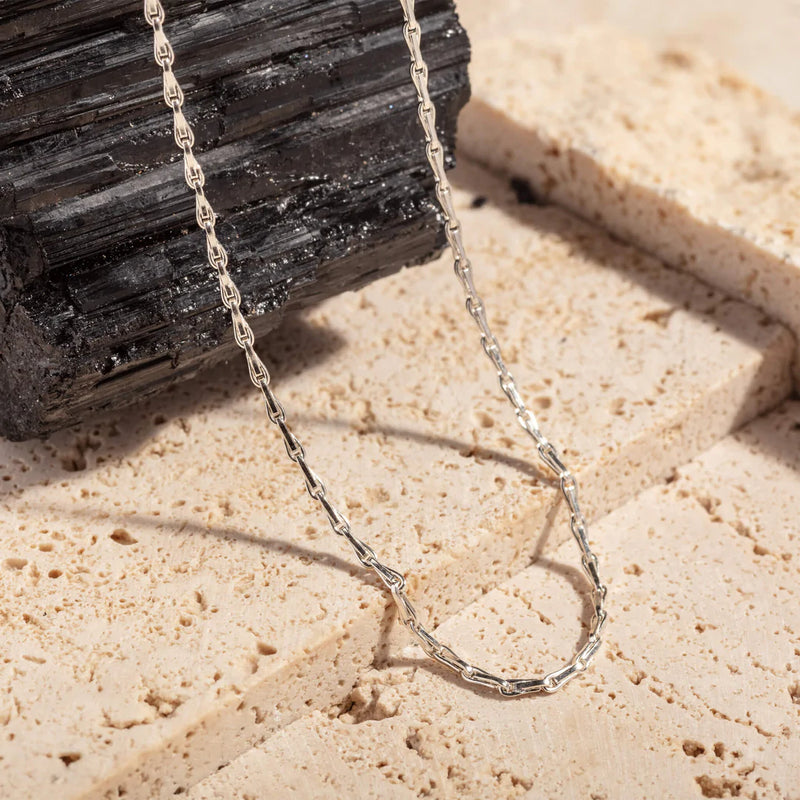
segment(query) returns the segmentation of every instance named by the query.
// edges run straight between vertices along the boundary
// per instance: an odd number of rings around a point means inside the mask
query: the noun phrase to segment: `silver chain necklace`
[[[195,194],[197,225],[205,232],[208,262],[217,273],[222,303],[230,313],[235,342],[244,352],[251,381],[262,392],[269,420],[279,428],[289,459],[299,466],[309,495],[321,505],[335,534],[347,540],[360,564],[374,572],[382,580],[397,605],[401,622],[414,635],[426,654],[462,677],[465,681],[497,689],[504,697],[539,692],[555,692],[576,675],[586,670],[599,648],[607,614],[604,607],[607,591],[599,576],[597,559],[589,546],[586,520],[578,503],[578,484],[555,448],[542,433],[533,412],[525,406],[517,386],[502,357],[500,346],[488,323],[485,306],[474,285],[472,267],[463,245],[461,227],[453,205],[453,193],[445,170],[443,149],[435,129],[435,110],[428,90],[428,69],[421,52],[421,30],[415,16],[415,0],[399,0],[405,19],[403,31],[411,59],[411,78],[417,93],[418,115],[426,138],[426,154],[434,176],[436,195],[445,219],[445,231],[454,261],[454,270],[466,294],[466,308],[478,327],[483,350],[495,367],[501,388],[515,410],[516,419],[535,444],[539,457],[556,476],[569,510],[571,531],[581,550],[581,562],[590,587],[594,610],[587,640],[566,665],[537,678],[507,678],[495,675],[465,660],[425,628],[407,594],[405,576],[382,562],[372,548],[353,534],[349,522],[330,499],[324,483],[307,462],[305,450],[286,421],[285,410],[271,389],[269,371],[254,348],[254,334],[241,310],[241,295],[228,270],[228,254],[215,233],[216,215],[204,192],[205,175],[193,152],[194,134],[183,112],[184,94],[173,71],[174,53],[163,27],[165,15],[161,0],[144,0],[144,19],[153,28],[155,61],[162,68],[164,101],[173,110],[174,138],[183,155],[185,181]]]

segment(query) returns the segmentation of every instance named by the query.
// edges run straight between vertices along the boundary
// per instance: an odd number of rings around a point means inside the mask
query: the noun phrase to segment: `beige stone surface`
[[[794,0],[646,0],[517,0],[456,0],[458,13],[474,41],[510,35],[551,36],[568,32],[578,25],[607,24],[644,38],[657,47],[689,44],[703,49],[729,64],[759,85],[780,97],[795,108],[800,108],[800,84],[797,80],[798,59],[797,44],[800,39],[800,3]]]
[[[800,470],[800,446],[796,446],[800,435],[800,416],[796,406],[790,406],[785,412],[758,419],[734,435],[728,437],[686,466],[677,470],[678,485],[697,499],[715,522],[723,522],[737,530],[740,535],[750,540],[755,560],[770,571],[777,560],[783,562],[796,573],[800,573],[800,527],[797,483]]]
[[[0,796],[10,798],[166,797],[198,780],[281,726],[341,700],[396,634],[385,595],[360,573],[309,501],[247,381],[243,362],[226,366],[139,409],[102,417],[43,442],[0,445],[0,637]],[[393,565],[412,574],[411,594],[442,620],[562,541],[553,488],[538,472],[485,362],[447,260],[323,304],[292,321],[265,346],[281,395],[314,464],[361,534]],[[489,310],[522,388],[580,476],[587,510],[595,517],[619,504],[788,395],[792,340],[786,331],[759,313],[612,241],[559,211],[516,205],[502,183],[474,170],[460,171],[458,198]],[[512,667],[562,654],[574,644],[581,601],[568,583],[575,562],[553,571],[544,557],[532,574],[552,587],[553,606],[543,605],[542,640],[533,648],[508,626],[498,643],[513,645]],[[664,630],[622,625],[616,640],[629,659]],[[619,548],[642,533],[641,521],[619,526]],[[783,742],[777,710],[757,722]],[[604,543],[603,550],[617,574],[629,562]],[[430,691],[444,698],[456,690],[435,674]],[[563,705],[561,723],[579,732],[577,712]],[[491,596],[520,610],[528,603],[503,591]],[[556,630],[545,621],[559,612],[573,624]],[[591,681],[609,674],[607,654]],[[475,194],[490,200],[480,208],[471,207]],[[630,671],[621,655],[614,669]],[[651,589],[637,589],[650,604]]]
[[[786,559],[787,547],[798,535],[797,509],[800,504],[800,403],[795,402],[726,440],[682,470],[678,480],[651,489],[602,520],[593,536],[610,591],[611,622],[595,665],[558,695],[509,700],[453,682],[411,648],[405,657],[367,675],[344,704],[296,722],[189,792],[189,800],[240,800],[244,798],[517,798],[650,798],[739,797],[784,800],[800,797],[800,590],[795,553]],[[493,667],[526,673],[538,672],[568,655],[576,640],[578,618],[588,619],[572,542],[568,542],[442,624],[437,634],[469,653],[487,653]],[[757,529],[762,553],[740,525]],[[760,481],[744,493],[738,485],[753,476]],[[710,514],[705,495],[720,499]],[[779,486],[772,496],[767,487],[772,480]]]
[[[681,49],[656,50],[607,28],[588,28],[557,40],[526,37],[475,42],[471,73],[475,97],[460,119],[460,151],[496,169],[530,178],[537,191],[664,260],[762,308],[800,335],[800,117],[708,56]]]

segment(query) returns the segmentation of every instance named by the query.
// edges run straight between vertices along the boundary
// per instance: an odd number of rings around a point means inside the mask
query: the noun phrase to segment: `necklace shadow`
[[[394,630],[401,627],[394,602],[390,601],[386,604],[372,666],[376,671],[407,668],[426,671],[460,689],[465,689],[498,703],[521,698],[505,697],[492,688],[468,682],[454,672],[430,657],[424,656],[418,658],[396,655],[394,650],[397,640]],[[562,577],[581,600],[581,612],[579,620],[579,632],[572,643],[572,651],[576,652],[585,642],[594,612],[594,606],[584,572],[572,565],[543,554],[547,551],[558,512],[563,502],[559,497],[549,507],[545,523],[537,540],[526,569],[539,569]],[[446,619],[430,627],[435,636],[440,626],[458,619],[460,613],[471,605],[482,601],[483,596],[476,598],[457,598],[452,604],[452,611]],[[469,654],[459,644],[454,648],[459,654],[475,666],[486,666],[470,660]],[[542,699],[549,693],[542,692],[525,695],[526,699]],[[525,678],[530,677],[522,674],[502,674],[505,678]],[[452,647],[452,640],[442,643]],[[536,677],[542,677],[545,673],[539,671]],[[513,577],[513,571],[505,579]]]
[[[109,517],[112,523],[124,527],[168,528],[178,532],[188,532],[199,537],[213,537],[257,546],[279,556],[289,556],[296,559],[310,559],[342,573],[351,581],[354,577],[364,585],[384,591],[383,584],[374,573],[360,566],[344,544],[346,555],[340,556],[327,550],[314,549],[286,539],[245,532],[233,526],[206,525],[191,519],[168,520],[141,513],[135,513]],[[510,467],[552,489],[557,488],[556,482],[548,479],[537,465],[502,451],[471,444],[464,440],[424,432],[407,427],[372,423],[369,430],[382,436],[407,439],[460,453],[468,450],[472,455]],[[527,565],[562,575],[583,599],[581,620],[583,628],[588,628],[593,608],[585,588],[585,578],[580,570],[545,554],[548,550],[555,518],[564,501],[555,492],[547,510],[545,523],[538,535],[528,560]],[[376,666],[412,666],[431,669],[456,684],[463,685],[463,681],[427,657],[416,659],[390,659],[388,641],[392,628],[398,624],[394,603],[389,595],[384,593],[384,621],[380,624],[374,649]],[[79,506],[65,504],[63,514],[90,519],[96,517],[99,510],[89,505]],[[181,397],[170,403],[177,419],[188,409],[198,411],[190,394],[185,402]],[[450,605],[447,620],[477,599],[469,597],[455,598]],[[239,377],[238,384],[225,394],[233,397],[244,391],[252,391],[250,384]],[[63,472],[56,464],[42,467],[39,478]],[[352,424],[342,420],[325,420],[324,424],[349,428]],[[517,568],[499,576],[495,585],[512,576]],[[151,412],[157,409],[163,415],[165,407],[164,402],[153,405]],[[492,693],[484,687],[472,685],[474,691]],[[300,416],[298,423],[321,422]],[[231,379],[240,372],[231,370]],[[104,463],[95,461],[93,469]],[[330,542],[336,537],[331,531]]]

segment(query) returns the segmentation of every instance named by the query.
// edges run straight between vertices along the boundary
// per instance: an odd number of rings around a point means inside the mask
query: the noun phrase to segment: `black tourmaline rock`
[[[132,403],[231,355],[235,349],[212,271],[205,265],[203,235],[194,222],[193,196],[183,181],[181,159],[171,134],[171,114],[162,101],[159,71],[152,59],[152,34],[142,17],[142,0],[4,0],[0,6],[0,433],[15,440],[34,437],[79,421],[93,410]],[[275,327],[285,313],[435,256],[444,244],[426,165],[398,0],[173,0],[166,2],[166,28],[176,52],[176,73],[186,92],[186,114],[196,133],[196,151],[207,173],[207,193],[219,215],[218,234],[231,253],[231,272],[242,289],[245,307],[258,336]],[[468,97],[468,43],[450,0],[419,0],[418,7],[441,137],[452,153],[458,112]]]

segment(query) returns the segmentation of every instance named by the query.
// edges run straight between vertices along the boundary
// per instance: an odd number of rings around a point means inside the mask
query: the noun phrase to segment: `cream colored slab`
[[[800,495],[797,476],[800,471],[800,403],[790,403],[777,413],[758,419],[742,430],[720,442],[689,465],[679,469],[677,485],[700,503],[712,520],[730,525],[747,540],[759,562],[765,570],[774,569],[778,560],[797,575],[800,570]]]
[[[647,0],[557,0],[505,0],[489,3],[485,0],[455,0],[459,15],[473,41],[507,35],[556,35],[572,29],[577,25],[608,24],[646,38],[657,45],[666,46],[679,42],[699,46],[731,65],[796,108],[800,108],[800,86],[797,80],[797,43],[800,39],[800,16],[796,0],[724,0]]]
[[[234,363],[139,409],[108,416],[39,444],[3,444],[0,510],[0,634],[3,644],[0,700],[0,797],[161,798],[194,783],[283,725],[341,699],[398,632],[376,583],[364,577],[307,497],[247,381],[244,363]],[[314,465],[363,537],[391,564],[409,573],[412,596],[443,619],[526,565],[537,550],[568,535],[563,524],[551,529],[555,492],[541,477],[487,366],[448,262],[443,260],[318,306],[269,339],[267,350],[278,388]],[[498,182],[478,172],[461,172],[459,200],[489,310],[523,390],[579,474],[588,513],[607,511],[784,397],[790,389],[791,338],[762,315],[660,265],[556,210],[516,205]],[[490,198],[482,208],[471,208],[474,193]]]
[[[240,798],[459,798],[643,798],[744,797],[780,800],[799,797],[800,591],[795,564],[753,553],[752,542],[728,524],[710,516],[693,495],[711,490],[710,454],[693,463],[678,482],[649,490],[597,525],[594,538],[610,588],[611,620],[606,643],[592,668],[555,696],[508,700],[452,682],[409,650],[405,658],[383,671],[371,673],[341,706],[296,722],[189,792],[189,800],[232,800]],[[472,656],[483,655],[489,667],[534,674],[568,656],[575,643],[582,603],[571,541],[442,624],[437,634]],[[783,503],[766,509],[759,495],[739,496],[741,517],[762,517],[764,548],[779,551],[788,510],[800,506],[799,430],[778,441],[772,433],[787,433],[787,420],[800,420],[800,403],[749,428],[750,452],[739,453],[743,470],[769,467],[781,453],[796,462],[792,480],[786,463],[781,466]],[[737,440],[728,439],[710,451],[718,455]]]
[[[461,151],[494,168],[530,179],[535,191],[721,289],[755,304],[800,334],[800,116],[702,54],[679,49],[655,50],[610,29],[590,28],[556,40],[527,36],[516,39],[475,40],[472,68],[473,98],[459,124]]]

